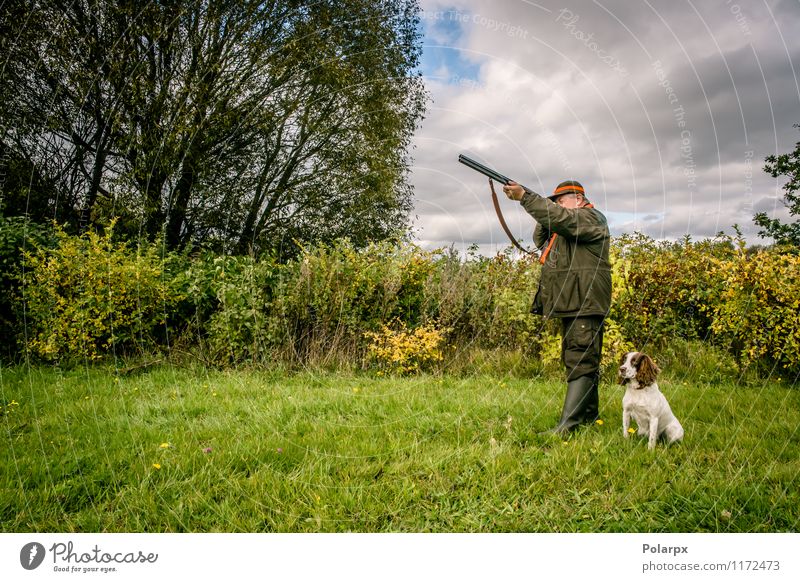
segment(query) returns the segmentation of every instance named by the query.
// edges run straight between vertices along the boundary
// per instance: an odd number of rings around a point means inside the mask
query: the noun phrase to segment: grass
[[[499,532],[756,532],[797,531],[800,520],[800,391],[775,382],[751,385],[662,377],[661,386],[687,431],[684,443],[650,452],[641,438],[621,438],[621,386],[601,386],[602,423],[564,440],[537,434],[556,423],[563,397],[563,384],[545,379],[526,380],[493,376],[386,378],[364,375],[205,370],[164,366],[124,377],[101,367],[65,371],[47,368],[0,368],[3,455],[0,464],[0,530],[7,532],[316,532],[320,531]]]

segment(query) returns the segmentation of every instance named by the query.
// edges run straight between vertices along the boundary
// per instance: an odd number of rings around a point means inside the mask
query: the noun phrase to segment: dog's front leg
[[[631,416],[630,410],[626,409],[623,409],[623,436],[627,439],[630,435],[628,431],[630,426],[630,422]]]
[[[652,450],[655,448],[657,437],[659,420],[657,416],[652,416],[649,421],[649,434],[648,449]]]

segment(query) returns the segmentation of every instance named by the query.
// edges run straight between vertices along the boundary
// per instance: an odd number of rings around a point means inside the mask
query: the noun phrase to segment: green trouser
[[[599,395],[598,391],[603,332],[603,317],[577,317],[562,319],[562,361],[566,368],[567,388],[561,418],[556,427],[548,432],[563,435],[568,433],[583,425],[595,422],[599,417]]]
[[[561,358],[566,370],[567,381],[569,382],[584,376],[599,377],[603,337],[603,316],[591,316],[587,317],[566,318],[562,319],[562,347]]]

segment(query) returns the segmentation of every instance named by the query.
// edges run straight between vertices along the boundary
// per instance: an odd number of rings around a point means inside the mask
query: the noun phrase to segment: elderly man
[[[611,299],[611,270],[609,258],[610,235],[606,218],[587,201],[583,187],[579,182],[570,180],[560,183],[548,198],[527,191],[513,181],[502,188],[508,197],[519,202],[537,222],[534,234],[534,242],[541,251],[542,270],[538,289],[533,304],[532,311],[547,318],[559,318],[562,322],[562,361],[566,369],[567,390],[560,422],[551,432],[564,435],[584,424],[593,423],[598,417],[598,387],[600,371],[604,319],[610,309]]]

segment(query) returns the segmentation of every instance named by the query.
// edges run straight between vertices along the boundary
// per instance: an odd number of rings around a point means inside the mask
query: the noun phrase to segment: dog
[[[649,356],[641,352],[628,352],[623,358],[619,371],[619,383],[627,388],[622,402],[623,408],[623,433],[625,438],[629,438],[629,429],[631,417],[636,421],[639,436],[649,436],[648,449],[653,450],[658,439],[662,439],[671,444],[681,440],[684,435],[684,429],[673,413],[665,397],[660,391],[656,382],[656,378],[660,370]]]

